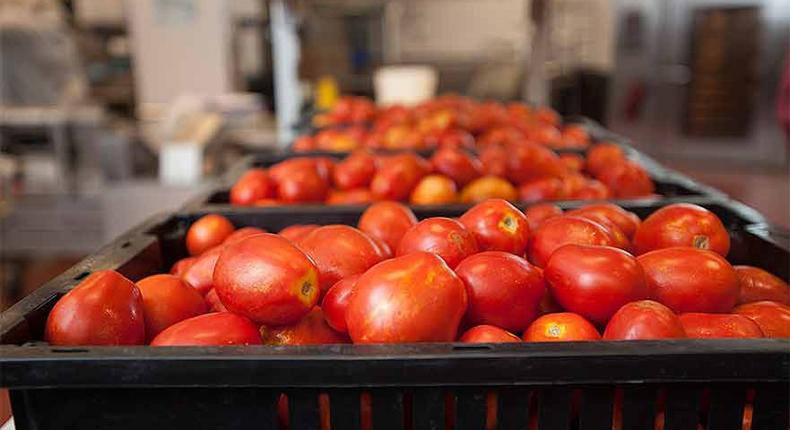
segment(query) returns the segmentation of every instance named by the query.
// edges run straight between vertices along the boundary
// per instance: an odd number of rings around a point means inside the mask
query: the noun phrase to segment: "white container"
[[[435,96],[438,84],[438,72],[431,66],[412,65],[414,66],[386,66],[378,69],[375,73],[373,79],[376,103],[380,106],[399,104],[409,106],[418,104]]]

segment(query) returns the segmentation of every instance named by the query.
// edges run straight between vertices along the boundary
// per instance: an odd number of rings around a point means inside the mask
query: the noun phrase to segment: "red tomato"
[[[530,205],[524,212],[525,216],[529,224],[530,231],[533,232],[539,228],[545,220],[553,217],[563,215],[563,210],[558,206],[551,203],[541,203],[543,204]]]
[[[498,177],[503,177],[507,175],[508,153],[503,146],[497,145],[484,146],[479,155],[483,174]]]
[[[174,263],[169,272],[169,273],[180,277],[197,261],[197,257],[187,257],[179,260]]]
[[[212,288],[205,296],[205,300],[209,307],[210,311],[215,312],[228,312],[227,308],[223,305],[218,296],[215,289]]]
[[[436,342],[450,342],[456,339],[458,326],[467,306],[466,290],[463,283],[440,257],[426,252],[416,252],[385,261],[371,268],[359,278],[346,312],[346,320],[350,336],[355,343]]]
[[[536,144],[526,143],[516,145],[512,145],[508,147],[507,177],[515,183],[520,184],[534,180],[549,177],[557,177],[561,176],[564,170],[562,164],[555,152],[545,147]]]
[[[435,152],[430,161],[431,161],[434,171],[449,177],[456,183],[458,187],[462,187],[482,175],[482,166],[481,162],[464,151],[456,148],[442,148]]]
[[[460,337],[459,341],[465,343],[502,343],[521,342],[520,338],[512,333],[495,326],[489,325],[478,325],[468,330]]]
[[[287,173],[283,173],[281,177],[277,180],[277,192],[280,200],[286,203],[298,203],[321,202],[325,200],[329,190],[329,184],[327,180],[321,176],[313,164],[313,167],[308,167],[296,169],[292,169]]]
[[[433,205],[450,204],[456,202],[458,198],[457,190],[455,182],[447,176],[435,174],[424,176],[413,190],[410,196],[410,203],[416,205]]]
[[[567,153],[561,154],[559,156],[560,161],[567,170],[575,172],[580,172],[584,170],[585,166],[585,161],[583,157],[577,154]]]
[[[773,301],[785,304],[790,304],[790,286],[781,279],[762,269],[750,266],[734,266],[739,281],[740,291],[738,300],[738,304],[748,303],[760,301]]]
[[[620,308],[612,317],[607,325],[603,335],[603,340],[637,340],[679,338],[687,337],[678,317],[667,307],[657,302],[650,300],[643,300],[627,304]]]
[[[201,295],[205,295],[213,286],[213,274],[216,263],[223,248],[222,246],[217,246],[201,254],[196,260],[184,273],[182,277],[187,283],[198,291]]]
[[[401,154],[387,157],[381,160],[381,166],[373,177],[370,187],[375,197],[379,199],[401,201],[407,199],[410,193],[420,180],[428,171],[427,162],[414,154],[408,153]]]
[[[529,134],[530,139],[542,145],[553,147],[559,147],[563,144],[561,132],[552,125],[541,125],[532,129]]]
[[[438,255],[451,267],[457,266],[460,261],[478,251],[478,247],[474,235],[459,222],[453,219],[441,217],[435,217],[423,220],[409,229],[404,235],[396,251],[396,256],[402,256],[411,253],[421,251],[430,252]]]
[[[202,315],[184,320],[171,326],[163,331],[151,341],[151,346],[214,346],[237,345],[261,345],[261,339],[257,326],[250,320],[242,316],[226,312],[219,312]]]
[[[738,280],[734,269],[723,257],[713,252],[687,247],[675,247],[656,250],[639,256],[638,260],[644,270],[651,297],[672,309],[675,313],[698,312],[717,313],[728,312],[735,306],[739,292]]]
[[[461,202],[466,203],[475,203],[490,199],[501,199],[510,201],[514,201],[518,198],[518,193],[515,187],[506,180],[500,177],[494,176],[486,176],[477,179],[468,184],[462,189],[460,197]]]
[[[745,316],[754,321],[760,328],[766,337],[773,338],[790,338],[790,306],[776,302],[766,301],[762,301],[740,305],[733,310],[733,313]]]
[[[558,113],[548,107],[538,107],[535,112],[535,116],[538,121],[548,124],[556,126],[560,121],[560,117]]]
[[[251,205],[258,200],[267,199],[274,197],[275,191],[275,184],[265,169],[255,168],[246,172],[233,186],[230,191],[230,203],[233,205]]]
[[[552,295],[563,308],[578,314],[596,323],[605,323],[621,307],[627,303],[648,298],[648,293],[644,272],[635,258],[626,252],[613,247],[591,246],[570,244],[557,249],[550,257],[544,271],[544,276]]]
[[[375,157],[366,150],[356,151],[340,162],[336,166],[333,173],[333,180],[334,184],[338,189],[345,190],[368,187],[372,179],[376,172],[376,166]]]
[[[547,200],[558,200],[564,198],[564,187],[563,183],[559,178],[552,177],[534,179],[523,183],[519,187],[519,197],[522,202],[531,203]]]
[[[383,259],[388,259],[393,257],[394,255],[392,248],[390,248],[388,244],[382,240],[378,238],[368,235],[369,238],[374,242],[378,249],[378,253],[382,256]]]
[[[473,255],[463,260],[455,269],[456,273],[462,280],[467,288],[468,306],[464,321],[473,325],[486,324],[494,325],[513,332],[522,332],[536,316],[538,305],[546,289],[540,271],[522,258],[505,252],[495,251],[488,251]]]
[[[530,233],[529,223],[525,215],[509,202],[501,199],[490,199],[476,205],[465,212],[458,220],[475,236],[480,251],[500,251],[509,252],[520,256],[524,254],[528,241]]]
[[[352,275],[337,282],[326,293],[321,304],[324,317],[331,328],[342,333],[347,333],[347,327],[345,318],[346,312],[351,295],[357,281],[361,275]]]
[[[161,274],[147,277],[137,282],[137,287],[142,295],[143,303],[146,336],[148,340],[152,339],[166,328],[182,320],[206,313],[208,309],[207,305],[200,293],[177,276]]]
[[[590,137],[583,125],[572,124],[563,128],[562,137],[563,146],[576,148],[581,147],[587,147],[590,143]]]
[[[338,191],[334,190],[330,191],[329,195],[325,203],[328,205],[361,205],[371,203],[374,199],[372,194],[367,188],[361,188],[345,191]]]
[[[318,270],[311,259],[287,240],[277,235],[267,233],[254,236],[226,246],[220,255],[213,272],[213,283],[220,300],[228,310],[250,318],[256,322],[269,325],[280,325],[291,324],[304,317],[317,302],[320,294],[318,279]]]
[[[388,201],[384,201],[373,204],[364,211],[358,222],[358,228],[372,237],[376,238],[386,243],[392,251],[396,250],[403,236],[409,228],[417,224],[417,220],[413,212],[406,206],[396,202]]]
[[[350,343],[349,338],[344,334],[333,330],[327,323],[323,312],[321,308],[316,305],[304,318],[292,325],[276,327],[261,327],[261,336],[264,344],[273,345],[299,345],[322,344]]]
[[[565,214],[571,216],[575,216],[593,221],[606,228],[612,239],[615,247],[625,250],[631,251],[632,247],[629,239],[623,231],[609,218],[599,213],[593,212],[587,212],[589,213],[570,211]]]
[[[453,149],[468,148],[474,148],[475,144],[474,137],[466,131],[455,129],[449,129],[441,132],[438,137],[438,140],[440,148],[449,148]]]
[[[291,146],[291,149],[296,152],[304,152],[311,151],[316,149],[315,145],[315,141],[312,136],[300,136],[296,138]]]
[[[303,238],[298,243],[299,248],[306,253],[315,263],[319,271],[319,282],[322,297],[336,282],[347,277],[362,273],[385,258],[386,256],[375,242],[363,232],[353,227],[344,225],[331,225],[318,228]]]
[[[617,205],[609,203],[592,204],[567,212],[567,214],[587,218],[600,223],[602,219],[607,219],[618,227],[627,237],[632,238],[641,224],[641,221],[637,215],[632,212],[628,211]]]
[[[613,198],[612,193],[608,187],[599,181],[592,179],[585,179],[577,189],[575,189],[573,193],[568,195],[566,198],[573,200],[603,200]]]
[[[666,206],[658,210],[645,219],[636,232],[634,238],[634,246],[637,254],[641,254],[658,249],[679,246],[693,247],[716,252],[723,256],[727,256],[730,246],[730,240],[728,232],[718,217],[713,213],[704,208],[693,204],[679,203]]]
[[[209,214],[202,217],[193,223],[187,231],[186,240],[186,246],[191,256],[199,255],[209,249],[221,244],[224,240],[234,232],[235,228],[231,222],[226,218],[220,215],[214,214]]]
[[[565,215],[549,218],[534,232],[528,246],[528,255],[530,261],[540,267],[544,267],[553,253],[564,245],[570,244],[604,246],[614,246],[615,244],[609,231],[603,226],[587,219]]]
[[[763,337],[763,333],[757,324],[745,316],[734,314],[685,313],[678,316],[688,337],[691,338],[758,338]]]
[[[638,164],[631,161],[624,161],[608,167],[597,175],[597,179],[609,188],[616,198],[632,198],[645,197],[653,195],[655,191],[655,185],[645,169]]]
[[[44,336],[46,341],[53,345],[139,345],[145,342],[145,328],[143,298],[137,287],[129,280],[114,270],[101,270],[93,273],[59,299],[48,315]]]
[[[299,224],[295,224],[285,228],[281,230],[278,234],[292,242],[296,242],[300,240],[308,234],[321,226],[314,224],[309,224],[303,225]]]
[[[252,236],[258,234],[266,233],[266,230],[254,227],[244,227],[235,231],[230,235],[223,241],[223,245],[233,243],[241,240],[247,237]]]
[[[600,340],[601,336],[595,327],[583,317],[577,314],[568,312],[562,312],[560,313],[552,313],[544,315],[538,318],[527,328],[522,337],[524,341],[531,342],[581,341]]]
[[[626,160],[624,152],[620,146],[610,143],[602,143],[592,146],[587,152],[587,156],[586,165],[589,172],[596,176],[614,165]]]

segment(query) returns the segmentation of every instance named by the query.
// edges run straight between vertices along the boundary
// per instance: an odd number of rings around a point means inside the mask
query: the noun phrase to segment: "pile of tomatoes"
[[[313,117],[313,125],[322,129],[314,135],[302,136],[293,143],[294,151],[351,151],[359,148],[382,149],[404,149],[421,150],[449,146],[483,147],[529,142],[556,148],[584,148],[590,144],[590,137],[584,128],[574,124],[562,126],[558,113],[547,107],[532,107],[523,103],[515,102],[507,104],[492,101],[481,102],[455,95],[446,95],[425,102],[413,107],[395,106],[377,108],[371,100],[363,97],[342,97],[330,111]]]
[[[236,228],[227,218],[211,213],[190,225],[185,244],[190,256],[175,263],[170,274],[155,274],[134,283],[115,271],[94,272],[55,304],[46,323],[45,339],[55,345],[215,345],[452,342],[521,342],[662,339],[669,338],[790,337],[790,289],[784,281],[759,268],[731,265],[726,259],[731,244],[728,232],[715,214],[695,204],[673,204],[659,209],[644,220],[614,204],[598,203],[565,212],[549,203],[532,206],[523,212],[503,199],[489,199],[474,206],[458,218],[434,217],[419,221],[407,206],[391,201],[377,202],[366,209],[356,225],[291,225],[275,235],[253,227]]]
[[[364,204],[383,200],[406,201],[416,205],[473,203],[492,198],[528,202],[547,200],[591,200],[613,198],[640,198],[654,196],[655,184],[642,167],[626,158],[621,147],[603,142],[590,148],[586,159],[576,154],[557,155],[554,151],[536,144],[523,144],[511,147],[492,146],[483,150],[478,158],[462,149],[448,147],[438,150],[427,160],[412,152],[378,155],[359,149],[338,163],[330,157],[296,157],[281,162],[268,169],[256,168],[247,171],[230,189],[230,202],[234,205],[266,205],[312,203],[341,204]]]

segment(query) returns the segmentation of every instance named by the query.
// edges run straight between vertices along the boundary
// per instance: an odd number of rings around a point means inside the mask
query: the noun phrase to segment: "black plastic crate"
[[[526,429],[531,418],[537,420],[539,430],[611,429],[617,402],[622,429],[653,429],[659,403],[664,405],[665,430],[695,429],[698,422],[707,430],[740,429],[747,395],[754,395],[752,429],[787,429],[790,382],[790,345],[787,340],[703,340],[567,343],[358,345],[155,348],[149,347],[51,347],[41,341],[46,316],[58,298],[94,270],[115,269],[134,280],[155,273],[166,272],[174,261],[186,255],[184,236],[187,228],[203,211],[158,216],[142,224],[56,278],[5,312],[0,323],[0,386],[10,388],[17,429],[111,428],[278,429],[277,402],[280,393],[288,395],[291,430],[319,428],[319,393],[328,394],[332,429],[360,429],[360,394],[371,393],[373,429],[443,429],[448,417],[455,417],[455,429],[485,429],[487,392],[496,392],[498,429]],[[787,280],[789,252],[773,239],[759,215],[745,207],[724,201],[695,201],[720,215],[732,234],[731,263],[758,265]],[[239,208],[219,211],[238,226],[258,226],[274,231],[295,223],[356,223],[362,207]],[[416,208],[417,217],[460,215],[464,207],[448,208]],[[625,206],[643,217],[664,204],[644,202]],[[563,203],[564,208],[580,206],[583,202]]]

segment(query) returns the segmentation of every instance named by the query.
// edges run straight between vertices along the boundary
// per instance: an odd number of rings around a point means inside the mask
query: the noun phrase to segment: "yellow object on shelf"
[[[323,76],[318,81],[315,96],[315,106],[320,110],[330,110],[335,104],[339,97],[339,89],[336,80],[330,76]]]

